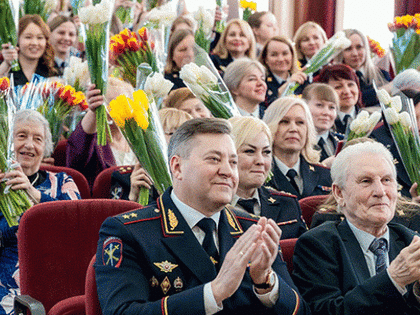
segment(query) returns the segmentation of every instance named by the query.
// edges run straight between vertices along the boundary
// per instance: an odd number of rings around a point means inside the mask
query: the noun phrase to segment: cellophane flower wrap
[[[208,55],[202,48],[195,45],[195,63],[190,63],[182,67],[180,73],[180,77],[193,94],[202,101],[204,105],[208,108],[214,117],[228,119],[234,116],[240,116],[239,111],[230,93]]]
[[[420,184],[420,142],[413,101],[407,97],[402,93],[392,97],[383,89],[377,90],[375,87],[385,119],[390,128],[393,139],[396,145],[404,166],[412,183],[416,183]],[[416,192],[420,192],[419,186]]]
[[[225,22],[226,16],[227,15],[223,13],[223,1],[221,0],[216,0],[216,4],[221,11],[222,9],[222,20],[216,21],[216,32],[221,33],[223,32],[226,26],[226,20]]]
[[[256,2],[244,0],[240,0],[239,3],[239,7],[242,8],[243,12],[243,17],[241,18],[245,21],[248,21],[249,17],[255,12],[257,11],[257,6]]]
[[[110,23],[114,4],[114,0],[103,0],[99,3],[79,9],[79,17],[84,26],[86,37],[85,43],[86,49],[86,55],[88,63],[91,81],[105,96],[108,77],[109,51],[109,41]],[[97,139],[99,145],[104,146],[107,142],[107,138],[112,141],[110,129],[108,124],[105,106],[101,105],[96,110]]]
[[[64,130],[63,128],[65,120],[75,111],[82,111],[87,110],[88,107],[85,95],[81,91],[77,92],[72,86],[63,84],[56,81],[43,84],[41,87],[41,94],[44,100],[43,104],[36,109],[46,118],[49,123],[50,130],[52,135],[52,139],[54,147],[56,146]]]
[[[153,99],[156,105],[157,109],[161,108],[164,99],[169,93],[174,84],[171,81],[164,78],[163,74],[157,72],[153,72],[147,76],[144,84],[144,88],[143,88],[149,99]]]
[[[143,27],[137,32],[132,32],[126,29],[111,38],[110,43],[110,57],[112,63],[122,68],[123,79],[128,81],[134,87],[136,87],[136,83],[137,69],[140,64],[145,63],[149,64],[153,71],[158,72],[158,70],[154,53],[154,43],[149,41],[149,37],[147,29]]]
[[[16,109],[12,101],[11,94],[10,82],[8,78],[0,78],[0,171],[3,172],[9,171],[13,166],[14,155],[13,148],[12,124],[14,115]],[[32,205],[25,191],[9,189],[5,182],[0,182],[0,209],[9,226],[17,226],[19,222],[19,217]]]
[[[200,6],[198,10],[194,14],[194,18],[197,22],[197,28],[195,32],[195,43],[202,48],[209,54],[210,49],[211,39],[212,30],[214,22],[214,17],[210,10],[205,9]]]
[[[358,138],[364,137],[368,137],[374,129],[377,124],[381,118],[381,113],[378,111],[374,112],[371,114],[365,110],[362,110],[351,123],[349,127],[349,132],[346,138],[347,141]]]
[[[392,45],[391,49],[394,59],[396,71],[397,74],[407,69],[413,68],[415,69],[420,66],[420,14],[415,14],[414,16],[408,15],[395,17],[393,23],[389,23],[388,26],[389,30],[393,33]]]
[[[18,39],[18,35],[17,33],[18,29],[19,13],[19,0],[0,0],[0,48],[2,44],[10,43],[12,46],[16,47]],[[12,70],[16,71],[20,70],[20,66],[18,60],[14,60],[11,65]]]
[[[115,14],[119,19],[124,27],[127,28],[132,28],[133,24],[134,14],[134,6],[128,7],[121,6],[116,10]]]
[[[154,102],[150,102],[146,94],[142,89],[134,92],[132,98],[122,95],[111,101],[109,105],[109,114],[120,129],[143,168],[148,172],[153,181],[154,185],[158,192],[162,194],[166,189],[172,185],[167,158],[167,147],[163,131]],[[141,189],[139,202],[145,206],[148,202],[148,191],[145,189]]]
[[[58,0],[24,0],[23,5],[23,15],[31,14],[35,14],[40,15],[42,19],[43,19],[46,23],[52,11],[56,9],[58,5]]]
[[[351,41],[345,36],[344,32],[339,31],[327,41],[323,47],[311,58],[305,66],[304,72],[310,76],[319,70],[325,65],[327,64],[342,51],[347,48],[351,45]],[[293,94],[295,90],[299,87],[299,83],[294,82],[289,85],[285,92],[284,91],[283,96]]]

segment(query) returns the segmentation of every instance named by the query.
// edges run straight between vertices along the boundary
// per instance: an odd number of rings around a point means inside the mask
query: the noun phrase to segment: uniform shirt
[[[329,138],[329,132],[328,131],[320,135],[319,133],[317,136],[317,144],[322,137],[324,141],[324,149],[327,153],[330,156],[334,155],[335,151],[334,146],[330,139]]]
[[[355,119],[356,115],[356,109],[354,106],[350,113],[346,113],[339,111],[338,110],[337,115],[341,122],[344,124],[344,118],[346,115],[350,115],[351,120],[348,123],[349,125],[351,121],[352,120]]]
[[[259,116],[260,112],[259,106],[257,106],[255,110],[251,113],[250,113],[246,111],[240,107],[238,105],[239,114],[240,112],[241,116],[251,116],[257,118],[261,117]]]
[[[300,174],[300,157],[297,162],[292,168],[293,169],[297,172],[297,176],[294,178],[297,185],[299,189],[299,191],[300,195],[303,191],[303,179]],[[286,177],[289,181],[289,179],[286,175],[290,168],[279,159],[276,157],[274,157],[275,162],[278,167],[280,170]]]
[[[261,202],[259,196],[258,189],[256,189],[252,197],[250,198],[242,198],[235,194],[232,200],[231,205],[238,208],[245,210],[242,206],[237,203],[239,200],[240,199],[251,199],[255,198],[257,201],[254,205],[254,211],[253,213],[258,216],[261,216]]]

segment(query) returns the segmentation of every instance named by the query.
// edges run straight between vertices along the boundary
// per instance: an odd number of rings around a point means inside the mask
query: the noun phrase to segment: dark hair
[[[49,75],[52,76],[58,74],[54,67],[54,50],[49,41],[50,36],[51,32],[48,26],[39,15],[36,14],[32,15],[25,15],[19,19],[19,26],[18,35],[22,34],[25,29],[32,23],[39,27],[43,34],[46,39],[46,45],[45,50],[39,61],[43,63],[48,69]]]
[[[250,28],[259,28],[262,22],[261,18],[268,13],[270,13],[267,11],[259,11],[261,12],[256,12],[249,16],[247,23],[252,27]]]
[[[231,125],[227,120],[218,118],[194,118],[196,119],[189,120],[182,124],[175,132],[171,138],[168,147],[168,153],[169,161],[173,156],[177,155],[183,158],[188,158],[190,154],[193,147],[192,142],[196,136],[206,134],[226,134],[232,137],[231,131]]]
[[[358,107],[363,107],[362,98],[362,93],[360,89],[360,85],[358,77],[355,71],[350,67],[344,64],[336,64],[334,65],[329,65],[324,67],[321,71],[319,75],[314,78],[314,82],[327,83],[328,85],[329,80],[337,80],[341,79],[350,80],[356,82],[359,91],[359,95],[357,103]]]
[[[170,37],[168,47],[168,52],[166,64],[165,69],[165,73],[172,73],[172,72],[180,70],[176,64],[173,60],[174,52],[175,49],[180,43],[182,41],[189,35],[194,36],[194,33],[190,30],[186,29],[182,29],[174,32]]]

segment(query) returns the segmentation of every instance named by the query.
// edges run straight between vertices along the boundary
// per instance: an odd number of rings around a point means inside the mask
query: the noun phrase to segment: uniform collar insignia
[[[274,93],[270,90],[267,91],[268,95],[272,95]]]
[[[159,262],[161,263],[155,262],[154,265],[157,266],[162,272],[167,273],[171,272],[178,266],[177,264],[173,264],[166,260],[167,261]]]
[[[225,211],[224,212],[226,216],[228,223],[231,229],[230,234],[233,235],[238,235],[243,233],[243,230],[236,217],[228,207],[225,207]]]
[[[397,159],[395,157],[393,160],[394,165],[398,164],[399,163]]]
[[[158,205],[162,212],[163,226],[165,233],[171,235],[179,235],[184,233],[184,231],[179,229],[179,219],[177,218],[177,214],[172,210],[168,208],[166,208],[163,202],[162,197],[160,197],[158,201]]]
[[[277,200],[272,197],[271,197],[267,200],[270,201],[272,203],[273,203]]]
[[[312,165],[309,165],[310,172],[311,171],[313,171],[314,173],[315,169]]]
[[[267,82],[272,82],[272,77],[267,77]]]

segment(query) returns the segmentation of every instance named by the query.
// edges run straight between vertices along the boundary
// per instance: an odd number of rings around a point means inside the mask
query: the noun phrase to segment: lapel
[[[315,167],[307,162],[303,156],[300,156],[300,170],[303,181],[303,189],[302,196],[308,196],[312,195],[313,192],[317,185],[318,181],[319,175],[316,171]]]
[[[369,270],[363,253],[356,238],[350,228],[345,218],[337,227],[338,232],[349,255],[348,259],[348,263],[353,267],[353,272],[357,278],[359,284],[366,280],[370,278]]]
[[[328,134],[328,139],[332,142],[334,150],[335,151],[337,147],[338,140],[331,131]]]
[[[338,116],[335,120],[335,123],[336,131],[340,133],[345,134],[346,130],[346,125],[341,121],[339,117]]]
[[[277,219],[280,213],[279,209],[280,209],[281,205],[279,200],[271,195],[269,193],[264,187],[259,187],[258,190],[260,200],[261,204],[261,216],[264,216],[268,218],[272,218],[273,220],[277,222]]]
[[[299,199],[301,196],[299,192],[295,190],[286,177],[280,170],[277,165],[273,158],[272,166],[273,176],[270,182],[273,183],[274,188],[281,191],[281,190],[292,193],[294,195],[298,196]]]
[[[233,246],[237,238],[239,238],[244,232],[241,226],[233,212],[229,209],[225,208],[221,213],[218,230],[219,244],[220,260],[219,267],[222,264],[227,253]]]

